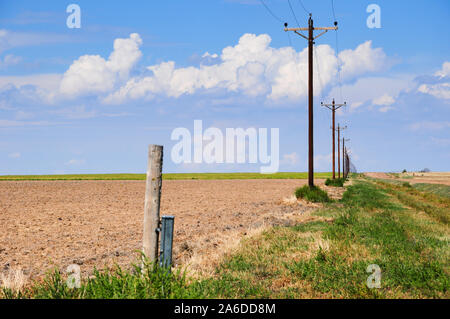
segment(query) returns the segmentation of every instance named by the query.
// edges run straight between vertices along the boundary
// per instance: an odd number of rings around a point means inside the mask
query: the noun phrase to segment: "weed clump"
[[[146,299],[199,298],[203,296],[201,291],[194,286],[190,287],[188,283],[184,272],[182,273],[179,269],[172,272],[168,269],[152,263],[145,260],[143,266],[133,265],[134,268],[125,270],[117,266],[114,268],[106,268],[100,271],[94,268],[93,276],[81,280],[79,288],[73,288],[69,287],[68,282],[63,273],[56,269],[48,273],[43,280],[35,282],[32,286],[20,293],[15,293],[10,290],[3,289],[3,297],[8,298],[58,299]],[[2,291],[0,291],[0,300],[2,296]]]
[[[311,202],[329,202],[331,201],[327,193],[323,190],[316,186],[311,187],[307,185],[304,186],[296,189],[295,194],[296,198],[301,198]]]
[[[402,185],[404,187],[411,188],[412,187],[410,183],[408,182],[403,182]]]
[[[326,186],[343,187],[345,180],[342,178],[332,179],[328,178],[325,183]]]

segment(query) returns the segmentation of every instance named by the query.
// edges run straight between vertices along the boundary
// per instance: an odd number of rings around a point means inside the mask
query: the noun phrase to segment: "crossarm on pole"
[[[338,29],[337,25],[336,27],[314,27],[313,30],[325,30],[327,31],[332,30],[336,30]],[[306,28],[284,28],[284,31],[309,31],[309,28],[305,27]]]
[[[295,33],[301,36],[307,40],[309,40],[308,37],[307,37],[300,33],[296,31],[294,31]]]
[[[327,30],[324,31],[316,36],[315,35],[314,40],[327,32],[329,31]]]

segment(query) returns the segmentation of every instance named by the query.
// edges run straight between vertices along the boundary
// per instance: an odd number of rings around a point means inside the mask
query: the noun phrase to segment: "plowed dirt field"
[[[94,266],[99,268],[116,263],[124,267],[137,260],[142,241],[142,230],[145,181],[2,181],[0,185],[0,273],[20,267],[28,278],[40,277],[54,267],[64,270],[70,264],[79,264],[84,274],[90,274]],[[306,184],[307,180],[287,180],[201,180],[163,181],[161,215],[175,215],[174,260],[176,265],[189,266],[191,270],[209,271],[224,254],[235,246],[240,239],[268,226],[294,224],[310,218],[308,213],[315,207],[292,199],[295,188]],[[317,184],[323,186],[323,180],[316,180]]]

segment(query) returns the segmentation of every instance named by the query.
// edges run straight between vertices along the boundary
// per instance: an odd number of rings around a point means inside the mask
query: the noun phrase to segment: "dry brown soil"
[[[137,252],[141,247],[145,181],[1,181],[0,186],[0,273],[20,267],[29,278],[40,277],[53,267],[64,270],[69,264],[79,264],[84,274],[90,274],[94,266],[99,268],[116,263],[126,267],[139,258]],[[192,271],[209,272],[223,255],[235,247],[241,238],[272,225],[288,225],[314,218],[308,214],[316,206],[297,201],[291,197],[295,188],[305,184],[306,180],[188,180],[184,181],[163,181],[161,215],[175,215],[174,260],[176,265],[189,266]],[[341,193],[334,188],[327,188],[336,196]],[[323,185],[323,180],[316,180],[317,184]]]

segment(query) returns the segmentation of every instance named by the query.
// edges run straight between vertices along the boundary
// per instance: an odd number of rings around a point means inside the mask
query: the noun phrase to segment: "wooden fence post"
[[[144,217],[143,242],[143,253],[149,262],[156,262],[159,254],[158,241],[160,218],[160,201],[162,181],[163,146],[157,145],[149,145],[148,156],[148,164],[146,180],[146,189],[145,196]]]

